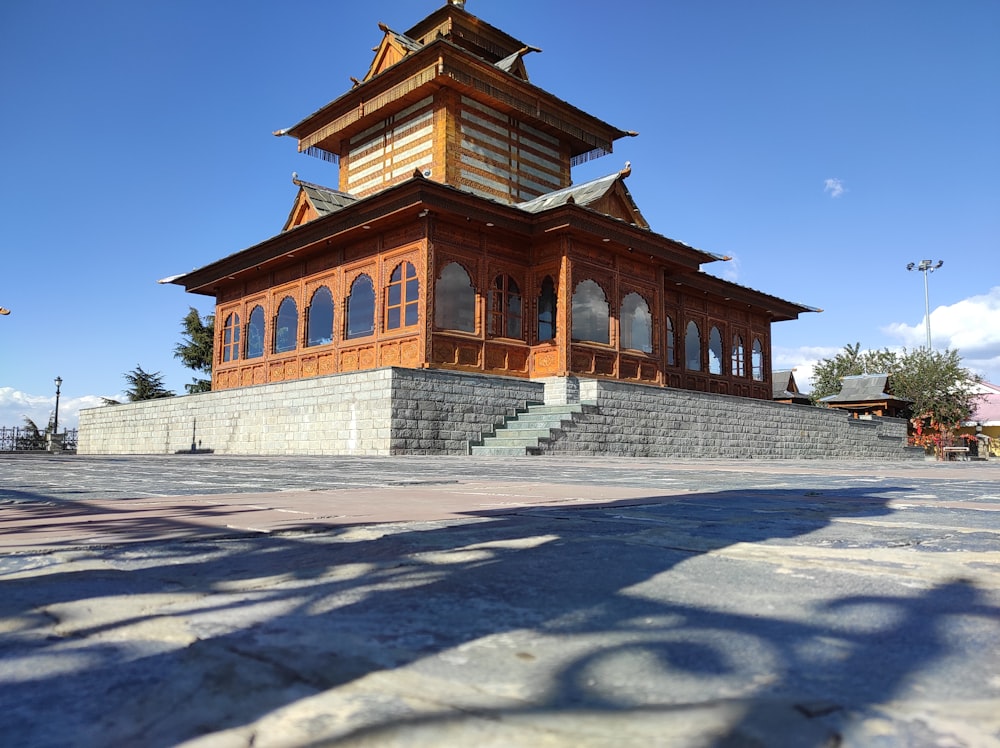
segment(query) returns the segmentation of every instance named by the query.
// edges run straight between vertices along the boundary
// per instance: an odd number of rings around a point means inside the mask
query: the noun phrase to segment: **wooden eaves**
[[[435,39],[379,75],[355,87],[291,127],[274,133],[297,138],[299,152],[315,148],[336,156],[340,155],[342,142],[386,116],[383,106],[394,101],[417,101],[441,86],[449,86],[518,117],[539,129],[571,142],[571,157],[580,157],[594,151],[610,154],[614,140],[637,133],[620,129],[581,110],[538,87],[498,68],[445,39]]]
[[[164,281],[185,287],[188,292],[213,296],[224,281],[236,280],[239,275],[270,265],[277,266],[291,260],[297,261],[328,249],[335,242],[341,244],[378,223],[381,230],[388,222],[416,221],[421,211],[460,216],[482,224],[491,223],[495,229],[530,237],[563,232],[593,241],[594,237],[606,238],[611,246],[656,258],[686,279],[695,275],[701,264],[722,258],[578,205],[567,204],[539,213],[529,213],[511,205],[489,201],[460,189],[415,176],[410,180],[365,198],[332,213],[286,231],[196,270]]]

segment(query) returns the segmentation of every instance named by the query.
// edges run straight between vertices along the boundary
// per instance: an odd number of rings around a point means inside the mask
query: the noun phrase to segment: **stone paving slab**
[[[1000,740],[1000,464],[883,463],[407,458],[0,457],[0,743],[19,746],[835,746],[995,746]]]

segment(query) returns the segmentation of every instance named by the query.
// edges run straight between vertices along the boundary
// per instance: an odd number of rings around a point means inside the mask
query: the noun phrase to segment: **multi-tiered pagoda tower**
[[[770,399],[770,324],[812,309],[704,274],[699,266],[723,259],[652,232],[625,185],[629,167],[584,184],[572,184],[573,165],[611,152],[616,139],[633,135],[575,107],[529,82],[525,57],[538,50],[483,22],[454,0],[402,33],[380,24],[382,38],[366,75],[344,94],[279,135],[296,138],[299,150],[340,165],[336,190],[294,179],[298,191],[282,232],[260,243],[172,280],[190,291],[216,297],[216,339],[213,390],[382,367],[437,368],[530,378],[576,375]]]

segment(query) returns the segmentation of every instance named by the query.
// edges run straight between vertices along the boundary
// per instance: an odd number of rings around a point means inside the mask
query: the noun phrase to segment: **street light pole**
[[[60,389],[62,382],[62,378],[58,376],[54,379],[56,386],[56,393],[55,408],[53,424],[53,438],[58,434],[58,421],[59,409]]]
[[[943,261],[939,260],[935,265],[931,260],[924,259],[917,263],[908,263],[906,267],[908,271],[918,270],[922,272],[924,276],[925,298],[925,317],[927,348],[928,351],[932,349],[930,319],[929,296],[929,286],[928,275],[943,266]]]

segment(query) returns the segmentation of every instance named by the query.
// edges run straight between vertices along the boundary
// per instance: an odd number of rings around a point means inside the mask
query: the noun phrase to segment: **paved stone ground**
[[[0,744],[16,746],[650,746],[1000,746],[1000,464],[425,458],[243,458],[206,455],[147,457],[0,456]]]

